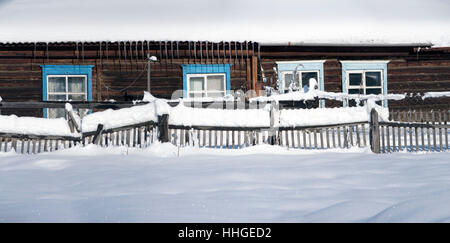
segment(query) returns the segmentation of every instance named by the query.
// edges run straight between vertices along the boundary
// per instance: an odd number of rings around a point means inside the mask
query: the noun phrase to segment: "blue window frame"
[[[85,100],[92,101],[92,71],[93,65],[41,65],[42,71],[43,89],[43,101],[52,100]],[[49,109],[44,109],[44,117],[49,117]],[[55,117],[56,112],[62,113],[55,108],[55,114],[52,113],[51,117]],[[60,114],[56,116],[62,115]]]
[[[325,60],[311,60],[309,61],[280,61],[276,62],[277,64],[278,86],[280,93],[284,93],[288,91],[292,87],[291,84],[295,84],[296,88],[302,88],[309,85],[309,78],[315,78],[318,83],[319,90],[324,91],[324,68],[323,68]],[[320,104],[323,108],[325,104],[323,100]]]
[[[230,81],[230,69],[232,64],[183,64],[181,65],[183,72],[183,97],[186,98],[198,94],[201,96],[205,97],[219,96],[230,93],[231,86]],[[208,83],[210,84],[208,89]]]
[[[376,60],[372,61],[341,61],[342,65],[342,89],[344,93],[351,94],[387,94],[387,65],[389,61],[385,60]],[[354,102],[344,100],[343,105],[345,106],[349,105],[352,106]],[[387,107],[388,103],[386,99],[382,102],[384,107]]]

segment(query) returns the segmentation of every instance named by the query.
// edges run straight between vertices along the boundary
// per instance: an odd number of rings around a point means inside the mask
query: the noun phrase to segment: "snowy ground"
[[[438,153],[399,153],[376,156],[365,149],[315,151],[301,151],[265,145],[237,150],[182,148],[178,154],[177,148],[167,144],[157,144],[143,151],[123,148],[101,148],[91,145],[85,148],[74,148],[63,151],[33,155],[18,155],[12,152],[0,153],[0,222],[312,222],[450,222],[450,157],[448,152]]]

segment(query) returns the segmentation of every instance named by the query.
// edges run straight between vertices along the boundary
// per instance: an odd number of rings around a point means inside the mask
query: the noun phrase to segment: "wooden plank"
[[[321,149],[324,149],[325,148],[324,145],[323,133],[323,129],[319,129],[320,133],[320,137]]]
[[[357,145],[359,147],[361,147],[361,142],[359,129],[359,125],[354,126],[356,127],[356,131]]]
[[[335,128],[331,128],[332,140],[333,144],[333,148],[336,148],[336,144],[335,135],[336,129]]]
[[[385,126],[380,126],[381,134],[380,139],[381,137],[381,151],[382,153],[386,153],[385,140],[385,135],[384,137],[385,131]]]
[[[448,146],[448,130],[446,127],[444,131],[445,137],[445,148],[447,151],[449,147]],[[450,111],[444,111],[444,122],[445,120],[444,124],[446,125],[448,124],[448,120],[447,120],[449,116],[448,113]]]
[[[353,146],[354,146],[353,130],[353,125],[349,125],[351,126],[348,126],[350,141],[350,145]]]
[[[305,130],[302,131],[303,139],[303,148],[306,149],[307,148],[307,144],[306,139],[307,134]]]
[[[399,151],[404,149],[402,149],[401,140],[401,129],[399,125],[397,128],[398,134],[397,132],[398,136],[398,149]],[[400,112],[398,112],[398,119],[396,120],[400,121],[401,117]]]
[[[396,140],[395,133],[396,135],[395,128],[397,127],[393,126],[392,127],[392,150],[393,152],[397,151],[396,146]]]
[[[408,151],[407,136],[407,128],[405,127],[403,128],[404,136],[404,143],[405,151]],[[406,111],[403,111],[403,118],[404,120],[402,121],[407,121]]]
[[[292,148],[295,148],[295,137],[294,130],[291,130],[291,142]]]
[[[317,130],[315,129],[313,130],[314,138],[314,149],[318,149],[317,142]]]
[[[443,145],[442,129],[443,128],[438,128],[439,138],[439,151],[442,151],[443,147],[442,145]],[[442,113],[440,109],[438,112],[438,116],[439,124],[442,124]]]
[[[22,139],[21,142],[21,154],[24,154],[24,141],[26,140]]]
[[[424,127],[420,128],[421,134],[421,145],[422,151],[425,151],[425,145],[424,132],[424,128],[422,128]],[[424,111],[420,110],[420,120],[423,124],[424,121],[423,112]]]
[[[342,148],[341,137],[341,128],[339,127],[337,127],[337,132],[338,144],[339,148]]]
[[[410,152],[414,151],[413,150],[414,145],[413,144],[413,131],[412,127],[408,127],[409,135],[410,148]],[[410,110],[408,110],[408,122],[412,122],[412,111]]]
[[[432,130],[433,134],[433,151],[436,151],[437,146],[436,139],[436,130],[433,126]],[[431,114],[431,122],[432,120],[431,124],[434,125],[435,123],[435,111],[433,110]]]
[[[415,141],[415,150],[416,152],[419,151],[419,142],[418,137],[419,139],[418,131],[418,127],[414,127]],[[415,109],[414,111],[414,121],[417,122],[418,122],[418,113]]]
[[[386,126],[386,137],[387,145],[386,143],[387,147],[387,152],[389,153],[391,152],[390,141],[390,126]]]
[[[428,144],[427,151],[431,151],[431,143],[430,132],[430,128],[427,128],[427,138]],[[426,123],[428,124],[430,120],[429,117],[429,111],[427,111],[426,114],[426,121],[427,121]]]
[[[36,141],[34,138],[32,141],[32,152],[30,153],[34,154],[37,153],[36,150]]]

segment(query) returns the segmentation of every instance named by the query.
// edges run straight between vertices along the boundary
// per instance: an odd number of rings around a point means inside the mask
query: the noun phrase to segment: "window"
[[[347,92],[349,94],[362,94],[360,95],[373,94],[377,95],[379,94],[383,94],[382,79],[382,70],[371,70],[369,71],[347,71],[347,81],[348,79]],[[349,100],[349,106],[356,106],[356,102],[353,100]],[[381,102],[376,102],[380,105],[381,105]]]
[[[231,64],[183,64],[181,66],[183,70],[183,97],[187,98],[208,97],[222,97],[229,93],[230,89],[230,70]]]
[[[325,60],[314,60],[302,61],[277,61],[278,89],[280,93],[284,93],[289,92],[292,83],[293,83],[294,91],[309,86],[309,81],[312,77],[317,81],[318,89],[324,92],[324,64]],[[319,104],[320,107],[325,107],[325,100],[321,100]]]
[[[188,97],[192,98],[195,97],[223,97],[226,92],[225,88],[226,86],[225,79],[225,74],[187,74],[188,80]]]
[[[43,73],[43,101],[66,101],[70,100],[75,101],[88,101],[92,100],[92,65],[42,65]],[[65,117],[65,110],[62,108],[49,108],[44,110],[44,117],[52,118]]]
[[[367,95],[372,94],[376,95],[381,94],[387,94],[387,65],[388,61],[341,61],[342,65],[342,76],[343,78],[342,83],[343,87],[343,91],[349,94],[354,94]],[[349,100],[344,102],[344,106],[352,106],[356,106],[356,102],[353,100]],[[387,100],[376,102],[380,105],[387,107]]]
[[[87,100],[87,91],[86,87],[87,77],[84,75],[47,75],[47,101],[65,101],[70,100],[79,101],[83,101]],[[65,116],[65,110],[62,108],[52,108],[47,110],[48,118],[56,118]]]
[[[294,71],[285,71],[281,72],[282,74],[282,81],[283,83],[282,87],[284,88],[284,92],[287,92],[291,87],[293,91],[294,90],[300,89],[306,87],[304,86],[309,86],[309,79],[314,78],[318,83],[319,79],[319,70],[316,70],[312,71],[297,71],[294,80]],[[298,81],[301,80],[301,83]]]

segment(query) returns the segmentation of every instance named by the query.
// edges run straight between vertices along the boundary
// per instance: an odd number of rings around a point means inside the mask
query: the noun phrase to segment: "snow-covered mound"
[[[389,112],[388,108],[383,107],[376,105],[374,100],[368,100],[368,102],[365,106],[359,107],[322,108],[310,109],[279,110],[279,127],[304,126],[324,125],[345,123],[362,122],[370,122],[370,115],[372,108],[376,109],[380,121],[387,121],[389,117]]]
[[[155,112],[155,105],[152,103],[144,105],[138,105],[128,108],[124,108],[116,110],[108,109],[104,111],[96,112],[83,117],[82,122],[82,132],[89,132],[96,131],[98,124],[103,124],[103,130],[114,128],[146,122],[151,121],[157,121],[157,115]]]
[[[234,127],[270,127],[270,112],[268,108],[258,109],[239,109],[235,110],[231,109],[196,108],[186,107],[182,102],[178,105],[170,109],[169,120],[169,124],[173,125],[194,126],[211,126]]]
[[[64,118],[51,119],[30,117],[18,117],[15,115],[4,116],[6,115],[0,115],[0,133],[12,133],[19,134],[36,135],[59,136],[80,136],[76,133],[71,133],[70,128],[67,122]]]

